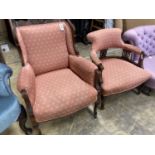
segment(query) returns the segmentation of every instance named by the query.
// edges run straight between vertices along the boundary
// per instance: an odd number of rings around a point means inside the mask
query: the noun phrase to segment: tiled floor
[[[131,91],[125,93],[108,97],[105,102],[105,110],[101,111],[98,111],[98,119],[94,119],[89,110],[85,109],[71,116],[65,117],[65,118],[47,122],[40,125],[43,134],[78,134],[82,135],[87,134],[85,135],[92,134],[132,134],[155,134],[155,92],[152,92],[150,97],[143,95],[144,94],[137,95]],[[16,82],[18,73],[21,67],[21,64],[17,49],[10,45],[11,49],[10,53],[4,53],[7,64],[13,69],[13,75],[11,78],[11,82],[12,88],[16,95],[18,96],[21,103],[24,104],[24,102],[21,97],[19,93],[16,89]],[[86,46],[79,42],[76,46],[80,52],[82,56],[89,58],[90,45]],[[17,123],[14,123],[10,128],[2,134],[23,134],[19,127]],[[121,52],[119,50],[114,52],[118,54]],[[110,52],[113,54],[114,49]],[[29,126],[29,120],[28,123]]]

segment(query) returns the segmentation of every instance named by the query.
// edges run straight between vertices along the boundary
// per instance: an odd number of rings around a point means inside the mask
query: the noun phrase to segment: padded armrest
[[[142,53],[141,49],[135,46],[128,44],[124,44],[123,47],[123,49],[125,49],[131,52],[135,52],[133,53],[140,55]]]
[[[101,61],[97,56],[96,52],[95,51],[91,51],[90,55],[91,59],[98,67],[98,69],[102,71],[104,67],[103,66]]]
[[[99,65],[101,62],[99,58],[97,57],[97,53],[95,51],[91,51],[90,54],[91,60],[97,65]]]
[[[97,68],[93,63],[88,60],[85,59],[81,57],[75,56],[70,55],[69,58],[69,62],[71,70],[74,72],[85,81],[93,86],[94,86],[95,76],[95,71]]]
[[[19,74],[17,83],[17,87],[20,92],[23,90],[25,90],[28,94],[28,96],[32,105],[34,104],[35,100],[35,75],[33,69],[30,64],[27,64],[23,67],[22,68]]]

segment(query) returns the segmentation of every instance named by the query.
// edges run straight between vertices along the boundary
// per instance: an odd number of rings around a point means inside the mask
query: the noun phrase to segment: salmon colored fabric
[[[36,101],[33,107],[33,112],[34,110],[35,117],[38,122],[46,121],[52,119],[59,118],[70,114],[80,110],[86,107],[90,104],[95,102],[96,101],[97,91],[92,87],[81,79],[76,75],[69,69],[63,69],[59,70],[43,74],[36,77]]]
[[[101,63],[97,57],[97,55],[96,53],[102,50],[104,50],[110,48],[121,48],[129,52],[133,52],[139,54],[141,53],[141,50],[137,47],[132,45],[126,44],[123,41],[121,36],[122,30],[118,28],[112,28],[110,29],[104,29],[92,32],[87,35],[88,41],[89,39],[92,43],[92,50],[90,55],[92,60],[97,64]]]
[[[21,48],[25,66],[21,70],[18,80],[18,90],[20,91],[24,89],[28,92],[28,96],[30,100],[34,115],[37,122],[41,122],[46,121],[53,119],[62,117],[73,113],[84,108],[93,103],[97,100],[97,92],[94,87],[95,71],[98,68],[90,61],[84,59],[84,58],[76,56],[73,46],[72,33],[69,26],[64,22],[59,23],[55,23],[38,25],[18,27],[17,30],[17,37]]]
[[[87,60],[81,57],[74,56],[70,55],[69,58],[69,63],[71,70],[75,73],[82,79],[91,85],[94,86],[95,76],[95,70],[98,68],[89,60]]]
[[[19,44],[21,47],[25,61],[29,63],[33,67],[35,74],[39,74],[58,69],[60,69],[68,67],[68,52],[67,48],[65,35],[66,31],[65,30],[61,30],[59,24],[55,23],[53,24],[45,24],[28,26],[24,26],[17,28],[17,34],[19,38]]]
[[[110,48],[121,48],[129,52],[133,52],[137,54],[141,54],[141,50],[138,48],[134,46],[129,44],[125,44],[122,39],[121,34],[122,33],[121,29],[116,28],[112,28],[110,29],[104,29],[92,32],[87,35],[88,41],[89,39],[92,43],[92,50],[90,55],[92,60],[96,65],[101,64],[102,64],[104,68],[102,72],[103,83],[102,85],[103,91],[103,95],[106,96],[119,93],[133,89],[142,84],[150,78],[151,76],[149,73],[138,67],[126,61],[120,59],[114,58],[107,58],[100,60],[97,55],[97,52]]]
[[[103,82],[102,86],[104,90],[104,96],[108,96],[114,94],[121,93],[135,88],[140,85],[146,81],[151,77],[150,73],[149,73],[138,67],[126,61],[120,59],[112,58],[108,58],[110,59],[105,59],[101,60],[104,67],[104,69],[102,73]]]

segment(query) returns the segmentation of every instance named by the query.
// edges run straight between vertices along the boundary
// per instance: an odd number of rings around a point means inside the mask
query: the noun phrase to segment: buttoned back
[[[125,41],[127,41],[132,44],[138,47],[148,56],[155,55],[155,25],[148,25],[144,26],[140,26],[129,30],[124,33],[123,37]]]

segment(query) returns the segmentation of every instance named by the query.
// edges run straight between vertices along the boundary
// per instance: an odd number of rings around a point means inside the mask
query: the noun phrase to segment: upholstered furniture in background
[[[115,94],[121,93],[135,88],[139,86],[149,79],[151,76],[148,72],[143,70],[143,69],[130,62],[130,53],[135,53],[139,55],[141,55],[141,50],[139,48],[129,44],[124,43],[121,37],[121,33],[122,33],[121,29],[117,28],[114,28],[110,29],[105,29],[92,32],[87,35],[88,39],[92,42],[92,48],[91,53],[90,55],[93,62],[98,66],[98,70],[100,73],[100,82],[99,84],[101,88],[101,97],[103,102],[104,95],[105,96],[109,96]],[[115,58],[111,58],[106,56],[106,49],[108,49],[109,48],[121,48],[124,50],[122,58],[125,58],[123,59]],[[100,59],[98,58],[97,53],[101,51]],[[139,61],[136,65],[140,64],[141,60],[141,56],[140,57]],[[101,108],[104,108],[104,105],[102,101]]]
[[[123,31],[126,31],[133,28],[140,26],[155,25],[155,19],[123,19]]]
[[[26,112],[23,106],[19,103],[17,98],[13,93],[10,87],[9,82],[9,78],[12,74],[12,71],[7,65],[0,63],[0,133],[1,133],[12,125],[12,123],[18,120],[19,122],[20,127],[27,135],[30,131],[31,133],[31,129],[26,128],[25,124],[27,117]]]
[[[86,107],[91,104],[95,103],[94,110],[94,115],[96,118],[97,112],[96,104],[98,104],[97,99],[97,91],[94,87],[95,79],[95,72],[97,68],[94,64],[87,60],[77,55],[77,53],[74,48],[71,27],[65,22],[57,22],[55,23],[38,25],[26,26],[17,27],[17,36],[22,53],[24,64],[21,70],[18,80],[18,89],[22,94],[27,105],[29,114],[31,119],[33,128],[37,129],[40,135],[39,123],[66,116],[76,112]]]
[[[142,66],[144,69],[145,70],[151,73],[152,77],[146,84],[149,88],[155,89],[155,25],[149,25],[145,26],[142,26],[136,27],[127,31],[123,34],[123,39],[127,42],[138,47],[139,48],[144,52],[144,58]],[[133,60],[136,61],[137,61],[138,57],[135,53],[133,56]]]

